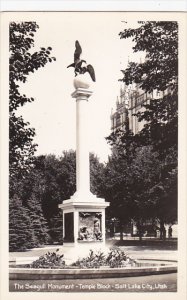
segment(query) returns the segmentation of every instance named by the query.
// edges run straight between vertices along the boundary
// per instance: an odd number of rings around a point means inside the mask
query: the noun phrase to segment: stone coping
[[[76,208],[85,209],[85,208],[90,209],[99,209],[105,208],[110,205],[109,202],[100,201],[96,201],[90,202],[92,201],[86,201],[82,202],[73,200],[69,199],[71,200],[66,200],[61,204],[58,205],[59,208],[63,209],[68,208],[72,208],[72,207]],[[65,202],[66,201],[68,202]]]
[[[20,268],[9,268],[9,276],[10,280],[28,280],[30,279],[35,280],[52,279],[50,280],[57,279],[77,279],[108,278],[129,277],[142,276],[162,274],[175,273],[177,272],[177,262],[175,261],[157,260],[153,260],[159,262],[161,261],[167,263],[164,266],[160,265],[154,266],[123,268],[116,268],[102,267],[98,269],[42,269]],[[146,262],[153,261],[146,259]]]

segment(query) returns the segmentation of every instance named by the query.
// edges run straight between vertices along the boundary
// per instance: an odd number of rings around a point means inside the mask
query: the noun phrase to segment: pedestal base
[[[71,258],[76,255],[77,257],[83,254],[85,255],[88,254],[90,249],[105,249],[105,208],[110,204],[101,198],[98,198],[89,192],[84,194],[75,193],[70,199],[63,201],[63,204],[58,206],[63,210],[63,229],[64,247],[68,247],[70,251],[69,254],[66,252]]]

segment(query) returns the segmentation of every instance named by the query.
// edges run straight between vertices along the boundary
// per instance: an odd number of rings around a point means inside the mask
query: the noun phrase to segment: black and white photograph
[[[186,129],[181,120],[184,97],[182,92],[184,68],[182,57],[184,48],[185,24],[186,14],[180,13],[81,12],[19,12],[4,14],[4,34],[5,48],[1,47],[7,57],[4,76],[8,78],[7,90],[2,100],[7,122],[7,155],[4,162],[7,167],[7,191],[3,200],[6,204],[1,212],[6,225],[5,236],[7,244],[6,266],[8,299],[29,294],[36,298],[44,293],[48,297],[53,293],[57,298],[72,294],[77,296],[106,295],[124,297],[138,296],[148,297],[171,295],[170,299],[176,299],[185,294],[185,273],[181,268],[186,262],[183,243],[186,243],[185,226],[185,197],[180,189],[186,179],[182,175],[180,131]]]

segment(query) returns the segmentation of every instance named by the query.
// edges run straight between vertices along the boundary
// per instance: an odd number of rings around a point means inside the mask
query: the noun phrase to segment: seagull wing
[[[67,68],[71,67],[75,67],[75,63],[73,63],[69,65],[68,64]]]
[[[80,60],[80,56],[82,53],[82,49],[78,41],[79,40],[76,40],[75,45],[74,60],[75,64],[76,63]]]
[[[88,66],[87,64],[87,71],[90,75],[93,81],[95,82],[96,81],[95,72],[93,66],[89,64]]]

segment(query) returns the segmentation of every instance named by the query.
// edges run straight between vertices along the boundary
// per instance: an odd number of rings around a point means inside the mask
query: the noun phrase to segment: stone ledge
[[[122,268],[106,268],[106,267],[98,269],[41,269],[19,268],[9,268],[9,276],[10,280],[27,280],[31,279],[35,280],[46,279],[73,279],[104,278],[108,278],[129,277],[142,276],[162,274],[177,273],[177,268],[176,264],[171,263],[171,265],[161,266],[140,267]]]

